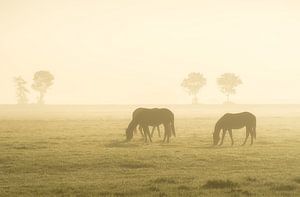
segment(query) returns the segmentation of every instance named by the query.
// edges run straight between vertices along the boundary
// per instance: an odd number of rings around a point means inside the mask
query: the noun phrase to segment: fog
[[[191,98],[181,87],[182,80],[191,72],[199,72],[206,78],[207,83],[198,94],[199,103],[209,104],[222,103],[227,99],[219,90],[216,80],[222,73],[231,72],[239,76],[243,82],[236,90],[236,94],[231,96],[232,102],[244,104],[287,104],[300,103],[300,94],[298,90],[300,71],[300,2],[291,0],[227,1],[218,0],[202,1],[172,1],[168,0],[152,1],[65,1],[0,1],[0,76],[1,104],[16,104],[15,88],[13,78],[20,75],[28,82],[29,96],[29,103],[36,102],[37,92],[31,88],[34,72],[41,70],[47,70],[55,76],[54,83],[47,91],[45,102],[49,104],[187,104],[191,102]]]

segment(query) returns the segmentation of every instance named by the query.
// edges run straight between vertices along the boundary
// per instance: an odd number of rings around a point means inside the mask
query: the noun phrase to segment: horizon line
[[[179,103],[168,103],[170,104],[163,103],[159,104],[151,103],[130,103],[126,104],[122,103],[98,103],[92,104],[82,103],[68,104],[64,103],[54,104],[56,103],[42,104],[42,105],[35,103],[24,104],[20,104],[14,103],[16,104],[10,103],[0,103],[0,106],[6,105],[9,106],[64,106],[87,106],[108,105],[106,106],[112,105],[127,106],[146,105],[189,105],[193,106],[208,105],[228,105],[226,106],[234,105],[238,106],[239,105],[300,105],[300,103],[201,103],[197,104]]]

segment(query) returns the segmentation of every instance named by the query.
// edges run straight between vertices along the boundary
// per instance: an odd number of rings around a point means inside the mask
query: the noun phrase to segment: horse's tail
[[[256,138],[256,120],[255,118],[254,124],[252,129],[253,131],[253,136],[255,140]]]
[[[176,136],[176,135],[174,123],[174,116],[172,113],[171,125],[171,129],[174,136],[175,138]]]
[[[174,125],[174,121],[172,121],[171,124],[172,134],[173,132],[174,137],[176,137],[175,126]]]

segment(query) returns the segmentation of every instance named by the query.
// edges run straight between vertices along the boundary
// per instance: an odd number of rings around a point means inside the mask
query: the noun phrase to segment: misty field
[[[177,135],[169,144],[163,144],[155,132],[152,143],[144,143],[139,133],[135,136],[131,142],[124,142],[125,136],[125,130],[130,120],[132,108],[127,108],[119,113],[115,108],[107,108],[99,112],[87,109],[82,112],[69,108],[60,113],[49,110],[27,110],[20,111],[4,109],[0,115],[0,196],[300,196],[300,114],[290,116],[285,113],[264,113],[258,110],[257,139],[252,147],[249,140],[246,146],[241,146],[245,136],[245,130],[234,130],[233,135],[235,142],[234,146],[230,146],[230,140],[227,134],[223,147],[211,147],[214,124],[223,112],[218,113],[215,108],[209,109],[211,113],[204,114],[193,111],[189,115],[189,109],[179,108],[174,110],[176,115],[175,124]]]

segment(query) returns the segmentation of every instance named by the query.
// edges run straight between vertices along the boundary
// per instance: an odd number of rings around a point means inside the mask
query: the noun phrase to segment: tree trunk
[[[44,105],[44,92],[40,92],[39,101],[38,99],[38,104],[42,105],[43,103]]]
[[[196,94],[195,94],[192,100],[192,104],[198,104],[198,99]]]

